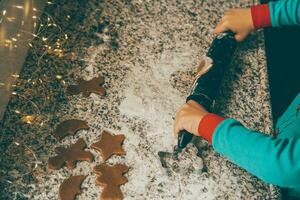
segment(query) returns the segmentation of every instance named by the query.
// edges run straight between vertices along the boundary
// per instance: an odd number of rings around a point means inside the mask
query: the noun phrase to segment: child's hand
[[[235,37],[237,41],[241,41],[245,39],[250,32],[254,30],[254,27],[252,19],[251,11],[250,7],[245,9],[232,9],[228,11],[225,12],[225,14],[221,20],[216,27],[214,33],[219,33],[224,32],[229,30],[235,33],[236,33]]]
[[[185,130],[195,135],[199,135],[198,132],[198,127],[201,120],[208,112],[201,105],[196,102],[192,100],[190,100],[185,104],[177,111],[174,123],[174,137],[177,138],[178,136],[179,131],[184,130]]]

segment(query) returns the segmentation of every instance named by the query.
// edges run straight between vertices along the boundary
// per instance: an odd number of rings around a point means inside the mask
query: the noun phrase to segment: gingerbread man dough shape
[[[107,164],[103,164],[94,167],[94,172],[98,175],[99,175],[96,180],[96,184],[102,187],[103,187],[103,189],[101,195],[101,200],[121,200],[123,199],[123,195],[120,186],[128,182],[128,179],[123,175],[129,170],[128,166],[127,166],[123,164],[117,164],[113,166],[105,165]]]
[[[54,151],[59,155],[49,158],[48,163],[48,168],[51,169],[56,170],[61,168],[64,164],[66,161],[68,169],[74,169],[75,167],[75,162],[78,161],[85,161],[92,162],[94,157],[92,153],[83,150],[86,148],[86,144],[84,140],[81,138],[74,144],[69,147],[70,148],[58,147]]]
[[[79,79],[79,84],[77,85],[72,85],[68,86],[67,91],[68,94],[73,95],[77,95],[80,93],[82,93],[83,97],[88,97],[92,93],[99,94],[97,95],[103,96],[107,93],[106,92],[104,88],[102,86],[104,83],[104,78],[100,76],[98,77],[97,77],[87,81],[82,79]]]

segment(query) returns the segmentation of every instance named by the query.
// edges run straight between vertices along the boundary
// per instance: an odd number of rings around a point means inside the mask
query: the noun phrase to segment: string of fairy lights
[[[69,37],[55,21],[51,15],[44,11],[38,9],[32,6],[33,4],[33,0],[24,0],[24,5],[12,5],[13,8],[23,12],[28,12],[29,8],[32,15],[26,16],[31,18],[33,22],[31,28],[35,31],[29,32],[23,27],[27,25],[24,18],[22,19],[13,13],[10,13],[8,9],[0,11],[0,37],[1,35],[0,42],[1,48],[5,48],[10,51],[17,51],[19,47],[19,44],[24,43],[28,45],[33,56],[35,56],[34,60],[36,60],[36,70],[40,70],[38,66],[43,63],[43,57],[50,54],[59,58],[63,58],[67,54],[70,59],[74,60],[77,58],[76,53],[67,51],[64,47]],[[43,126],[48,119],[45,117],[41,117],[41,111],[38,105],[33,101],[28,98],[22,93],[17,92],[15,89],[20,85],[13,83],[13,84],[0,81],[0,88],[2,87],[6,89],[12,86],[12,97],[17,97],[20,101],[24,101],[31,105],[33,109],[28,113],[20,108],[14,108],[13,112],[20,116],[21,122],[25,124]],[[13,145],[25,147],[23,148],[32,155],[33,162],[29,162],[34,165],[31,170],[21,174],[17,180],[35,171],[41,163],[33,149],[29,146],[17,139],[13,141]],[[5,31],[1,27],[5,23],[20,23],[20,29],[13,36],[5,37]],[[19,83],[29,83],[34,86],[39,84],[40,86],[44,82],[43,77],[39,78],[36,80],[31,79],[23,80],[20,78],[20,74],[11,74],[11,77],[16,83],[17,79]],[[45,34],[49,28],[55,28],[59,33],[59,39],[57,35],[50,37],[53,35],[46,36]],[[56,74],[55,79],[60,81],[65,85],[62,74]],[[29,40],[22,40],[22,34],[27,34],[31,36]],[[58,19],[67,21],[71,19],[70,15],[68,15],[63,19]],[[39,41],[38,46],[40,47],[36,47],[34,42],[31,41],[35,39]],[[51,5],[57,5],[51,1],[47,1],[46,4]],[[6,179],[5,181],[12,185],[14,185],[12,181]],[[40,52],[42,46],[42,54],[36,53],[37,48]],[[15,200],[17,197],[18,191],[15,194]],[[44,18],[41,21],[42,14]],[[32,71],[33,75],[36,72]],[[73,70],[68,73],[73,73]],[[46,97],[46,100],[50,97]]]
[[[62,45],[62,41],[64,40],[64,42],[69,38],[67,34],[63,32],[61,28],[49,14],[34,7],[31,7],[33,15],[29,16],[34,20],[32,29],[36,31],[32,32],[29,32],[22,29],[22,27],[26,24],[24,19],[19,19],[15,16],[10,15],[7,10],[2,10],[2,14],[0,20],[0,25],[5,22],[13,23],[19,22],[21,23],[21,27],[15,35],[9,38],[4,38],[4,47],[10,49],[14,48],[18,48],[18,42],[26,42],[29,47],[30,47],[33,54],[37,56],[35,53],[35,47],[31,40],[34,39],[38,39],[44,44],[40,45],[43,47],[43,54],[36,59],[38,61],[36,64],[38,67],[44,55],[50,54],[56,56],[60,58],[64,56],[65,50]],[[34,102],[30,100],[24,96],[14,91],[11,93],[13,96],[17,96],[28,102],[33,106],[36,111],[37,115],[30,115],[17,108],[14,112],[22,116],[21,121],[28,124],[32,124],[37,117],[36,116],[40,115],[40,110],[38,106]],[[42,35],[49,27],[54,27],[58,29],[62,38],[58,38],[52,46],[49,41],[53,42],[52,39]],[[16,5],[12,5],[12,7],[23,11],[28,13],[28,5],[25,5],[27,3],[33,5],[31,0],[25,1],[24,5]],[[22,34],[28,34],[32,36],[30,40],[24,41],[19,39]],[[42,13],[47,15],[47,22],[43,23],[37,15]],[[20,78],[19,74],[12,74],[11,76],[15,81]],[[29,79],[24,81],[29,82],[33,85],[38,84],[33,80]],[[5,87],[8,85],[6,83],[0,82],[0,87]],[[54,78],[61,80],[63,76],[59,74]],[[45,2],[50,5],[54,5],[54,3],[50,1]],[[71,53],[71,57],[76,57],[75,53]],[[13,84],[10,86],[13,88],[17,87],[17,85]],[[37,80],[41,83],[43,82],[42,78]],[[70,15],[67,15],[66,20],[70,19]],[[40,125],[44,125],[42,121]],[[63,83],[65,82],[62,80]]]

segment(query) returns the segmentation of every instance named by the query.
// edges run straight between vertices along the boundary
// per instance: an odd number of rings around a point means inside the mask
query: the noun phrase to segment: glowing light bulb
[[[22,9],[23,9],[23,6],[17,5],[16,4],[15,8]]]
[[[23,117],[22,116],[21,121],[28,124],[32,124],[35,118],[35,117],[31,115],[28,115]]]
[[[14,78],[18,78],[21,77],[17,74],[12,74],[11,76]]]
[[[56,75],[56,79],[60,80],[61,78],[62,80],[62,76],[60,75]]]

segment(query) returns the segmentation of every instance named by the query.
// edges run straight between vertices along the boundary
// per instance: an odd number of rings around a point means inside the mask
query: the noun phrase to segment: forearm
[[[252,15],[253,23],[256,29],[272,26],[273,27],[278,27],[291,25],[300,25],[300,0],[276,0],[278,1],[273,1],[268,4],[265,4],[251,7],[251,11]]]
[[[245,169],[249,172],[263,180],[269,183],[275,184],[282,187],[299,187],[300,185],[299,177],[300,173],[300,163],[298,162],[300,155],[300,141],[296,139],[285,140],[272,137],[262,133],[247,129],[237,121],[233,119],[225,119],[218,124],[211,135],[212,139],[212,144],[215,150],[226,157],[239,166]],[[203,123],[202,125],[202,130],[199,130],[201,134],[205,128]],[[206,123],[210,123],[207,120]]]

